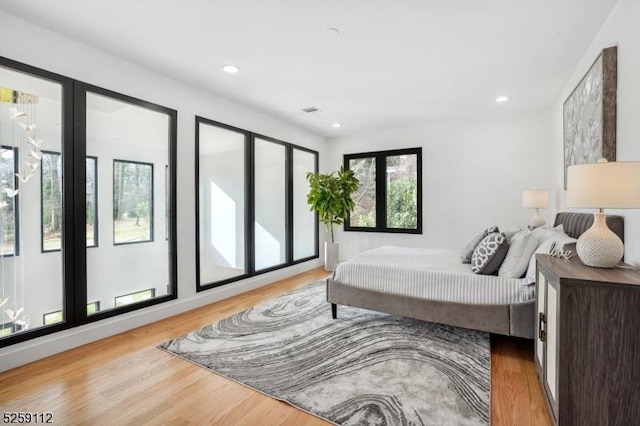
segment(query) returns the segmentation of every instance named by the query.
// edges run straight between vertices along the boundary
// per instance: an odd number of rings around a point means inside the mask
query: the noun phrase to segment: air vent
[[[314,106],[310,107],[309,107],[302,109],[303,112],[308,113],[315,113],[323,111],[319,108]]]

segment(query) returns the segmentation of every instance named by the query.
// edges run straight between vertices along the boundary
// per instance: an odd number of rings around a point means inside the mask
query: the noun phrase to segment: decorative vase
[[[339,243],[335,242],[333,243],[329,242],[325,242],[325,257],[324,255],[325,263],[325,271],[333,271],[337,265],[339,260]]]

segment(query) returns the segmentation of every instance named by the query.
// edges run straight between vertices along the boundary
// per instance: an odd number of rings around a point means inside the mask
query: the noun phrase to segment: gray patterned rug
[[[490,379],[490,355],[489,334],[465,329],[430,323],[353,308],[339,306],[337,320],[331,319],[330,306],[326,301],[324,281],[318,281],[220,321],[160,345],[160,348],[270,396],[332,422],[344,425],[487,425],[489,421]]]

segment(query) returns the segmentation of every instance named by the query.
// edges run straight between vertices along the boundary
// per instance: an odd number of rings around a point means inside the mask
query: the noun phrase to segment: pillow
[[[511,239],[518,233],[522,231],[522,228],[519,226],[515,226],[505,231],[504,232],[506,238],[508,243],[510,243]]]
[[[539,227],[531,231],[536,238],[539,244],[545,241],[550,238],[555,237],[559,235],[566,235],[564,232],[564,228],[562,224],[561,224],[551,229],[547,226]]]
[[[472,255],[475,249],[484,238],[491,233],[498,232],[499,231],[497,226],[490,226],[475,236],[466,244],[462,250],[461,257],[462,263],[471,263]]]
[[[498,271],[498,275],[502,277],[517,278],[521,278],[527,270],[531,258],[538,246],[537,240],[531,230],[523,230],[513,236],[509,244],[508,251],[504,260]]]
[[[535,251],[530,260],[526,275],[526,279],[527,283],[533,283],[537,280],[536,273],[536,265],[535,254],[541,253],[543,254],[547,254],[553,242],[557,242],[557,245],[559,245],[564,249],[568,246],[576,243],[577,239],[570,237],[563,233],[556,232],[556,235],[551,237],[539,244],[537,249]]]
[[[495,232],[486,236],[474,250],[471,261],[471,269],[473,273],[487,275],[495,274],[499,269],[508,251],[508,246],[505,235],[502,233]]]

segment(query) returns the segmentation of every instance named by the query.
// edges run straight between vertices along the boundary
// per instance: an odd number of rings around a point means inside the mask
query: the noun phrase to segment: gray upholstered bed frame
[[[327,282],[327,301],[331,303],[333,318],[337,317],[337,305],[345,305],[399,315],[421,320],[452,325],[499,334],[533,339],[535,326],[535,300],[519,303],[495,305],[489,304],[470,304],[412,298],[407,296],[393,295],[370,290],[355,288],[329,278]],[[593,214],[563,212],[556,215],[554,227],[562,223],[566,232],[569,236],[577,238],[593,224]],[[607,216],[607,224],[611,230],[624,240],[624,222],[621,216]]]

